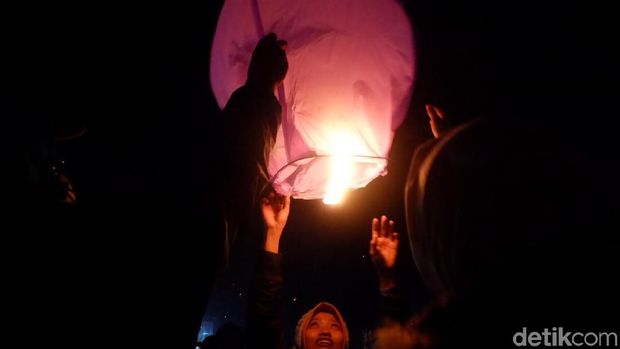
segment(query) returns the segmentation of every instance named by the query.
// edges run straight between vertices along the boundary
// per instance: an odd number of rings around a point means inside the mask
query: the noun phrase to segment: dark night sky
[[[2,10],[2,114],[27,115],[65,125],[85,124],[88,130],[84,137],[58,149],[67,162],[67,171],[78,190],[81,209],[73,220],[64,223],[75,227],[56,239],[39,236],[67,258],[60,265],[69,284],[81,291],[62,292],[64,305],[76,310],[75,302],[88,305],[86,313],[131,322],[119,314],[127,311],[129,319],[152,319],[152,313],[175,314],[167,300],[182,296],[182,290],[171,286],[183,271],[174,270],[183,254],[177,231],[193,228],[186,212],[195,212],[213,184],[209,182],[211,152],[209,140],[211,122],[219,113],[209,86],[209,51],[221,1],[205,1],[201,3],[65,5],[24,6]],[[414,147],[431,136],[423,110],[424,103],[431,102],[450,106],[446,109],[466,120],[473,116],[459,111],[493,112],[498,110],[542,120],[571,133],[573,142],[610,164],[617,154],[613,126],[617,124],[615,76],[616,62],[612,57],[616,24],[602,2],[480,1],[456,3],[448,1],[403,1],[416,31],[419,66],[409,117],[397,132],[391,152],[388,176],[375,180],[366,188],[351,193],[341,207],[329,207],[320,202],[294,201],[283,244],[289,322],[323,298],[338,305],[357,331],[368,325],[372,314],[376,283],[367,253],[370,219],[384,213],[395,219],[399,231],[404,233],[403,186]],[[406,234],[402,234],[402,276],[412,295],[424,301],[425,292],[412,265]],[[226,304],[226,288],[215,292],[214,315],[221,316]],[[143,331],[147,337],[159,331],[158,325],[135,324],[135,332]],[[238,261],[233,263],[232,279],[248,277]],[[22,255],[17,264],[36,264],[51,252],[41,247],[43,258],[30,260]],[[58,265],[54,264],[36,273],[43,280]],[[473,92],[481,99],[470,99],[463,91]],[[95,320],[91,323],[107,328],[108,322]],[[198,226],[208,230],[210,222],[198,222]],[[250,250],[246,240],[239,251]],[[231,292],[230,299],[238,299],[238,293]]]

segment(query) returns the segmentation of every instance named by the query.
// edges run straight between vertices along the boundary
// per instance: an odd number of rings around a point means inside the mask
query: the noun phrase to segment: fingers
[[[273,204],[275,199],[275,195],[274,192],[271,192],[265,196],[264,195],[261,199],[261,204],[262,206],[271,205]]]
[[[275,209],[279,209],[280,210],[285,209],[289,209],[291,201],[290,195],[281,195],[275,192],[271,192],[266,196],[260,199],[263,206],[270,205]]]
[[[389,222],[388,218],[386,216],[382,216],[381,219],[381,236],[384,237],[389,237],[391,234]]]
[[[389,238],[393,241],[398,241],[398,234],[399,233],[395,232],[395,222],[391,220],[389,222],[389,232],[387,236]]]
[[[432,132],[434,137],[438,138],[446,131],[448,127],[443,110],[431,104],[427,104],[425,107],[430,120],[429,120]]]
[[[379,221],[377,218],[373,218],[371,222],[371,234],[370,247],[369,252],[371,256],[374,255],[376,248],[377,240],[380,229]]]
[[[374,218],[372,220],[371,227],[372,237],[373,239],[377,237],[381,229],[380,227],[379,220],[380,219]]]
[[[259,44],[264,44],[268,43],[270,44],[274,42],[283,50],[286,51],[288,46],[288,45],[287,41],[279,39],[275,33],[270,33],[266,35],[259,41]]]
[[[276,206],[281,209],[285,208],[287,205],[287,199],[289,199],[288,203],[290,203],[290,197],[278,194],[279,193],[272,193],[274,198],[273,201]]]
[[[370,256],[372,256],[374,255],[377,248],[377,239],[375,234],[371,240],[369,244],[369,252]]]
[[[433,106],[435,110],[435,112],[439,117],[439,118],[443,120],[445,119],[445,115],[444,111],[440,108],[436,106]]]
[[[431,121],[435,121],[436,120],[438,116],[435,113],[433,106],[429,104],[426,104],[425,107],[426,111],[428,116]]]
[[[426,104],[425,107],[427,114],[431,120],[436,122],[444,119],[445,117],[443,110],[431,104]]]
[[[270,193],[266,195],[268,196],[263,196],[262,200],[261,201],[266,204],[271,204],[273,201],[273,193]]]
[[[371,225],[372,239],[374,239],[377,237],[391,238],[394,233],[395,229],[395,224],[393,220],[389,220],[384,214],[380,220],[377,218],[373,218]]]
[[[290,195],[279,195],[279,206],[278,208],[282,211],[288,212],[290,209],[291,198]]]
[[[393,220],[389,220],[387,216],[381,216],[381,222],[376,218],[373,219],[372,228],[373,235],[373,239],[376,237],[380,237],[389,239],[393,241],[398,241],[399,237],[398,233],[395,232],[395,223]]]

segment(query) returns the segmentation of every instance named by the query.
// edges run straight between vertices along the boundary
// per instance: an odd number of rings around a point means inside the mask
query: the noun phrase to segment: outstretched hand
[[[429,117],[429,121],[433,135],[436,139],[440,138],[442,134],[446,132],[449,128],[449,124],[446,119],[444,111],[438,107],[428,103],[425,107]]]
[[[371,227],[372,235],[370,243],[370,255],[377,270],[381,289],[386,289],[395,286],[394,271],[398,253],[399,235],[395,230],[394,222],[390,220],[385,216],[381,216],[381,220],[373,218]]]
[[[271,193],[266,197],[262,198],[261,203],[261,210],[266,229],[265,250],[274,253],[278,253],[279,241],[287,221],[290,209],[290,196],[283,196],[276,193]]]

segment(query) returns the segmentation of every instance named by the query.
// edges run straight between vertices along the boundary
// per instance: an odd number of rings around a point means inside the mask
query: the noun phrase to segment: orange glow
[[[328,153],[331,156],[329,180],[326,193],[323,198],[323,202],[328,205],[334,205],[341,202],[349,188],[351,187],[354,173],[353,156],[359,154],[361,148],[359,142],[347,132],[342,130],[337,130],[330,133],[328,142],[329,146]]]

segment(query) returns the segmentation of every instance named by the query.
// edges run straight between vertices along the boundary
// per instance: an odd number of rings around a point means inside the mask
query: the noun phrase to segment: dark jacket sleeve
[[[281,107],[272,92],[243,86],[233,93],[223,111],[221,117],[214,122],[214,131],[212,135],[212,163],[214,167],[213,181],[214,185],[214,197],[222,198],[220,205],[228,217],[239,225],[243,225],[251,214],[263,190],[268,187],[270,177],[268,171],[269,154],[274,145],[281,118]]]
[[[411,310],[409,304],[403,295],[401,290],[398,286],[385,290],[381,290],[379,305],[379,319],[381,323],[390,322],[404,322],[409,318]]]
[[[255,348],[284,349],[284,345],[282,299],[282,288],[281,255],[263,251],[262,250],[258,260],[256,275],[249,295],[248,304],[247,324],[248,334],[248,348]]]

